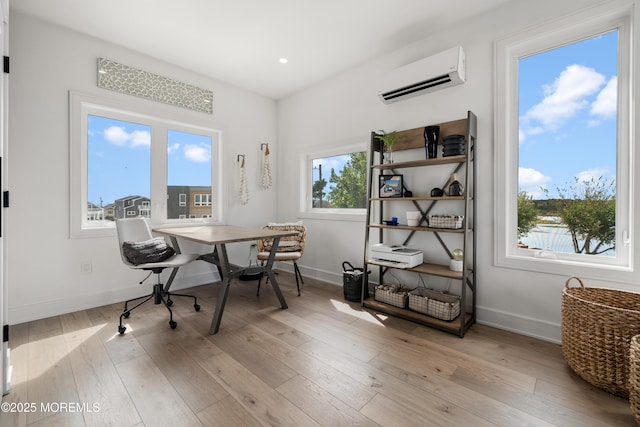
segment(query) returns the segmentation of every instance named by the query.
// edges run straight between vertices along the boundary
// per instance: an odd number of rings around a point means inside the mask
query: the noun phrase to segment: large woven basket
[[[601,389],[624,398],[629,398],[629,363],[630,341],[636,335],[640,334],[640,294],[620,290],[585,287],[580,278],[572,276],[567,279],[562,296],[562,351],[565,359],[571,369],[588,382]],[[572,279],[578,280],[580,287],[569,286]]]
[[[635,418],[636,422],[640,425],[640,340],[640,336],[636,336],[632,338],[630,345],[630,351],[629,394],[629,398],[631,410]]]

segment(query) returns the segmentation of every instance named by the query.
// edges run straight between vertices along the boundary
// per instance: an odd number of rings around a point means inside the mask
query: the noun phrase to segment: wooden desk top
[[[200,225],[196,226],[176,227],[164,227],[154,228],[153,231],[160,234],[186,239],[200,243],[211,244],[209,245],[256,240],[266,238],[280,237],[294,235],[299,232],[295,231],[271,230],[253,227],[246,227],[223,225]]]

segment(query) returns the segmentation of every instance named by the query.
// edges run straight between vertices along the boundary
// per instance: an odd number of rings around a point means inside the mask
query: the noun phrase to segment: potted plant
[[[376,138],[380,140],[383,144],[385,148],[385,153],[387,153],[385,160],[386,163],[392,163],[392,150],[395,143],[406,138],[406,135],[400,134],[396,131],[388,132],[388,133],[383,130],[379,130],[375,135]]]

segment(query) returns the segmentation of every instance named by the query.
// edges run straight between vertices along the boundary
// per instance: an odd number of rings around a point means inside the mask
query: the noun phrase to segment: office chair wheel
[[[169,299],[166,303],[167,307],[171,307],[173,305],[173,301]]]
[[[169,324],[171,328],[172,329],[176,329],[177,326],[177,322],[173,321],[170,321]]]
[[[126,329],[127,328],[123,326],[119,326],[118,329],[119,334],[121,334],[121,335],[125,333]]]
[[[194,304],[195,311],[198,312],[199,312],[201,307],[200,306],[199,304]]]

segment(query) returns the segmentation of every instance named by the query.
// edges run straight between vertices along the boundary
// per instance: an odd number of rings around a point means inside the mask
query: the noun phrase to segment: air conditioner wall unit
[[[465,83],[465,55],[462,47],[458,46],[398,68],[392,71],[384,81],[378,95],[382,102],[388,104],[445,88]]]

